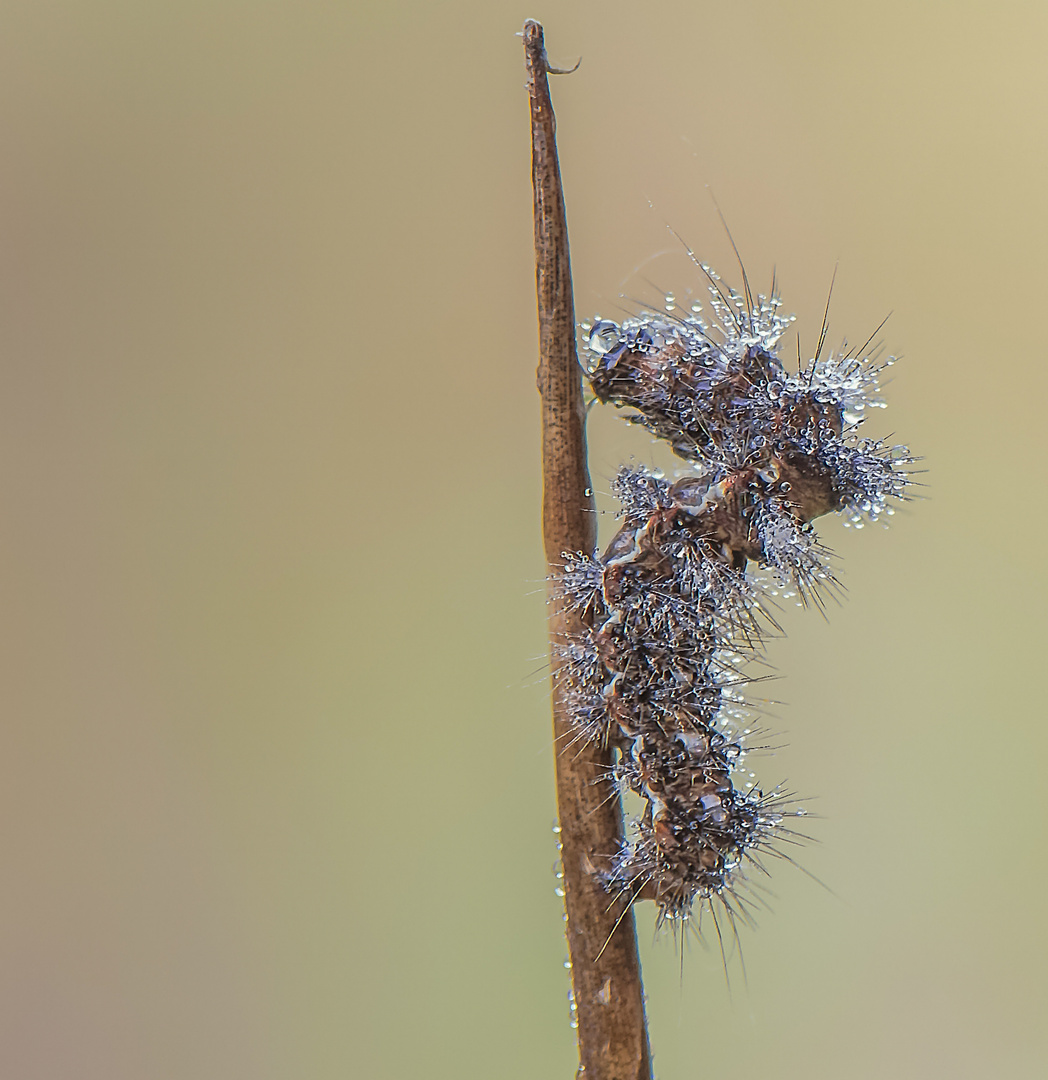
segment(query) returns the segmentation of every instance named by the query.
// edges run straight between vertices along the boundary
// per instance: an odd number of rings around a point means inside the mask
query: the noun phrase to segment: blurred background
[[[733,956],[729,989],[718,949],[654,938],[650,910],[639,919],[656,1069],[661,1080],[724,1074],[808,1078],[1044,1076],[1046,993],[1044,715],[1045,524],[1044,455],[1048,9],[1042,3],[603,3],[413,2],[9,0],[0,12],[0,438],[4,705],[0,736],[0,1074],[19,1080],[309,1080],[573,1076],[560,902],[554,894],[553,785],[545,661],[528,116],[519,30],[526,16],[544,21],[552,62],[582,67],[553,82],[580,318],[703,288],[665,224],[734,281],[733,257],[710,195],[717,197],[754,282],[778,278],[809,355],[837,263],[829,342],[862,342],[891,311],[880,340],[902,357],[871,427],[924,455],[928,499],[859,534],[823,520],[849,596],[827,615],[790,609],[768,655],[781,674],[769,711],[787,746],[753,765],[768,786],[784,779],[822,816],[800,861],[832,894],[786,863],[775,867],[773,911],[742,936],[748,983]],[[619,462],[658,460],[649,437],[596,410],[589,428],[595,487],[604,492]]]

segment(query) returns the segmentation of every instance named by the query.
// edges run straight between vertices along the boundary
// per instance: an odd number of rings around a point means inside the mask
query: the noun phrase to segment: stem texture
[[[557,794],[567,922],[567,936],[578,1027],[579,1077],[588,1080],[651,1080],[650,1059],[634,919],[629,896],[614,898],[602,888],[600,875],[622,843],[621,802],[610,781],[611,751],[579,740],[559,690],[557,646],[575,626],[563,603],[559,583],[564,551],[594,552],[596,541],[596,518],[587,462],[582,376],[578,362],[566,216],[555,138],[555,120],[548,87],[549,69],[541,24],[528,20],[523,29],[531,115],[534,216],[539,333],[538,388],[542,399],[543,533],[548,572],[553,680],[553,716]]]

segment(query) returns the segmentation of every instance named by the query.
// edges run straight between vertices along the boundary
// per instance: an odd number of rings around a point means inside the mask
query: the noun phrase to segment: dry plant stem
[[[576,737],[567,709],[558,691],[554,650],[553,709],[557,791],[569,949],[578,1026],[579,1076],[588,1080],[651,1080],[650,1059],[634,919],[629,896],[612,897],[603,889],[598,874],[622,843],[622,807],[609,781],[610,752]],[[566,219],[555,139],[555,122],[547,80],[549,70],[541,25],[529,19],[523,29],[531,110],[536,266],[540,344],[538,386],[542,401],[543,527],[549,582],[551,644],[560,641],[572,627],[572,616],[563,609],[558,583],[564,551],[593,552],[596,541],[596,518],[587,465],[581,373],[578,363]]]

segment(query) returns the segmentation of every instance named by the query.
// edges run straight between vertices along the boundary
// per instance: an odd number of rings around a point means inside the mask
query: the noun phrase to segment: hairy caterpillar
[[[623,467],[613,482],[623,524],[602,554],[564,552],[562,594],[584,628],[560,642],[560,676],[578,738],[616,747],[615,783],[641,797],[644,807],[631,836],[602,873],[608,891],[656,901],[660,924],[719,904],[732,922],[748,918],[746,864],[762,869],[761,857],[792,836],[785,819],[803,813],[780,788],[766,792],[738,774],[745,750],[738,720],[744,661],[761,648],[762,631],[771,622],[765,598],[770,586],[745,575],[749,562],[767,570],[774,584],[813,599],[835,583],[811,520],[838,511],[856,525],[893,512],[891,501],[905,497],[912,458],[907,449],[857,435],[866,409],[878,405],[879,364],[865,346],[823,355],[825,320],[815,356],[791,375],[775,351],[792,318],[781,315],[777,288],[755,298],[745,277],[741,295],[703,264],[710,297],[708,320],[698,303],[681,315],[669,296],[666,312],[583,325],[590,385],[597,400],[633,410],[628,418],[667,442],[688,465],[674,482],[646,469]]]

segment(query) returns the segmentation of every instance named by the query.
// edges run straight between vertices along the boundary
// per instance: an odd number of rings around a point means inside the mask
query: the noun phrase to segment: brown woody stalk
[[[611,754],[607,749],[577,740],[557,679],[557,645],[569,631],[578,629],[562,602],[558,582],[564,551],[594,551],[596,540],[596,517],[587,463],[581,372],[577,361],[575,319],[565,210],[555,138],[555,120],[548,87],[548,66],[541,24],[528,20],[523,29],[531,114],[534,223],[540,354],[537,385],[542,399],[543,533],[548,570],[553,678],[553,713],[557,795],[567,920],[566,928],[578,1025],[579,1077],[588,1080],[651,1080],[650,1059],[634,920],[628,897],[612,898],[601,886],[599,872],[622,844],[621,802],[610,787]]]

